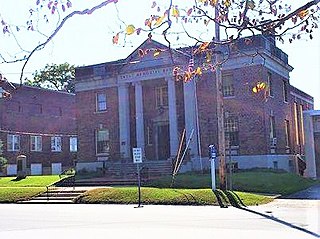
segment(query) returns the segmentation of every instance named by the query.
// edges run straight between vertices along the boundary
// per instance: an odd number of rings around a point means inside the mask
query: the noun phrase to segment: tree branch
[[[20,76],[20,85],[22,85],[24,70],[27,64],[31,57],[35,52],[44,48],[56,35],[61,29],[66,22],[71,18],[76,15],[84,15],[91,14],[95,11],[104,7],[111,3],[116,3],[119,1],[117,0],[106,0],[108,1],[104,1],[99,4],[95,6],[90,9],[86,9],[81,11],[74,11],[69,14],[65,17],[64,17],[60,23],[50,36],[47,39],[47,40],[35,47],[25,59],[24,58],[25,62],[23,65]]]

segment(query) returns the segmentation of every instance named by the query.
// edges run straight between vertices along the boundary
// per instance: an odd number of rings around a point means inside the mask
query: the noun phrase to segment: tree
[[[169,0],[164,3],[160,1],[152,1],[150,13],[139,12],[135,14],[150,16],[145,19],[144,23],[140,22],[133,24],[122,19],[118,13],[119,31],[110,39],[115,45],[120,44],[126,45],[126,41],[132,35],[151,34],[159,34],[163,36],[169,47],[178,42],[183,46],[195,44],[211,42],[202,46],[210,46],[231,44],[244,35],[253,35],[259,33],[267,33],[277,37],[281,42],[286,39],[290,42],[301,39],[305,35],[312,39],[314,30],[318,28],[319,10],[319,0],[301,1],[293,7],[291,0],[211,0],[177,1]],[[24,71],[26,65],[34,53],[46,47],[48,43],[52,41],[68,21],[79,15],[90,15],[108,6],[126,3],[122,0],[106,0],[83,10],[73,10],[73,3],[69,0],[36,0],[31,8],[25,10],[30,12],[24,24],[12,23],[6,17],[1,17],[2,33],[17,48],[16,53],[0,52],[0,63],[10,63],[23,62],[20,80],[22,84]],[[225,35],[222,39],[215,39],[215,24],[219,25]],[[26,36],[35,38],[30,50],[25,47]],[[182,32],[187,38],[180,37]],[[0,11],[0,16],[4,15]]]
[[[3,152],[3,143],[1,139],[0,142],[0,170],[1,170],[6,166],[8,161],[7,160],[7,159],[2,156]]]
[[[119,45],[126,46],[128,40],[134,36],[146,35],[150,38],[158,35],[162,36],[170,49],[179,46],[190,46],[190,60],[202,55],[201,61],[196,62],[196,71],[189,72],[188,66],[174,68],[174,74],[178,79],[191,80],[196,76],[201,76],[202,71],[215,71],[218,79],[222,76],[219,72],[220,67],[229,57],[219,58],[220,47],[223,46],[229,49],[236,48],[237,41],[240,37],[251,36],[260,33],[275,37],[282,42],[287,41],[291,43],[302,38],[313,39],[314,31],[318,28],[320,0],[300,1],[280,0],[213,0],[175,1],[171,0],[163,1],[151,1],[151,12],[136,12],[137,16],[146,14],[145,22],[128,22],[122,19],[117,7],[119,28],[110,38],[115,46]],[[120,0],[106,0],[83,10],[74,10],[70,0],[37,0],[35,5],[29,10],[30,16],[25,25],[21,26],[12,23],[8,23],[6,19],[2,19],[3,34],[11,37],[19,50],[19,54],[5,54],[0,51],[0,63],[10,63],[23,62],[20,79],[22,83],[25,66],[34,54],[45,47],[60,31],[68,21],[78,15],[89,15],[112,4],[116,6],[126,1]],[[21,30],[37,34],[37,42],[31,49],[27,50],[22,46],[19,36]],[[48,31],[47,24],[55,21],[54,27]],[[160,55],[163,49],[155,49],[154,56]],[[223,132],[223,124],[220,120],[219,131]],[[222,118],[223,110],[218,110],[218,117]],[[224,144],[223,136],[219,144]],[[175,65],[175,60],[172,56],[172,64]],[[259,55],[258,50],[252,57]],[[250,44],[250,37],[245,43]],[[223,34],[220,39],[220,28]],[[223,108],[220,103],[218,107]],[[221,83],[217,79],[217,84]]]
[[[51,65],[47,64],[43,70],[37,71],[33,74],[34,78],[28,80],[24,83],[27,85],[46,88],[61,91],[65,91],[69,92],[74,93],[75,68],[73,65],[69,65],[68,63],[64,63],[62,64],[53,64]]]

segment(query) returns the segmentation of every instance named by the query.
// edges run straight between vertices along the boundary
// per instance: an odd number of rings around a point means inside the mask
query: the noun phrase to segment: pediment
[[[121,75],[129,72],[140,71],[151,69],[158,68],[173,66],[183,64],[186,62],[187,57],[182,53],[178,52],[174,49],[170,49],[166,46],[160,43],[149,39],[144,42],[134,51],[125,59],[126,64],[121,68]]]

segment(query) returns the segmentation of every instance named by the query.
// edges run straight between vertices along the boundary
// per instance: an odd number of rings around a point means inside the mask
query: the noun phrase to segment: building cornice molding
[[[259,53],[261,56],[258,55],[254,57],[250,55],[254,55],[258,52],[251,51],[253,52],[246,52],[246,55],[240,54],[231,56],[222,66],[222,70],[231,70],[240,68],[245,67],[256,66],[260,65],[265,67],[285,78],[289,80],[289,73],[294,69],[291,66],[282,62],[277,58],[273,56],[269,53],[265,51]]]
[[[311,100],[306,98],[306,97],[300,95],[292,91],[290,91],[290,95],[291,95],[304,101],[310,104],[314,105],[314,101]]]

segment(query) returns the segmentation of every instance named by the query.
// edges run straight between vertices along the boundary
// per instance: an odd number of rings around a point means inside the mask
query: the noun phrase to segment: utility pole
[[[216,69],[215,73],[216,79],[217,109],[218,131],[218,151],[219,167],[219,171],[220,189],[222,190],[226,190],[226,171],[225,150],[225,141],[224,118],[224,114],[223,91],[222,78],[221,69],[219,65],[218,65],[221,60],[221,54],[222,53],[218,52],[215,57]],[[218,4],[216,4],[215,9],[215,20],[216,18],[215,26],[215,41],[219,42],[220,40],[220,27],[218,21],[219,12],[218,11]]]

